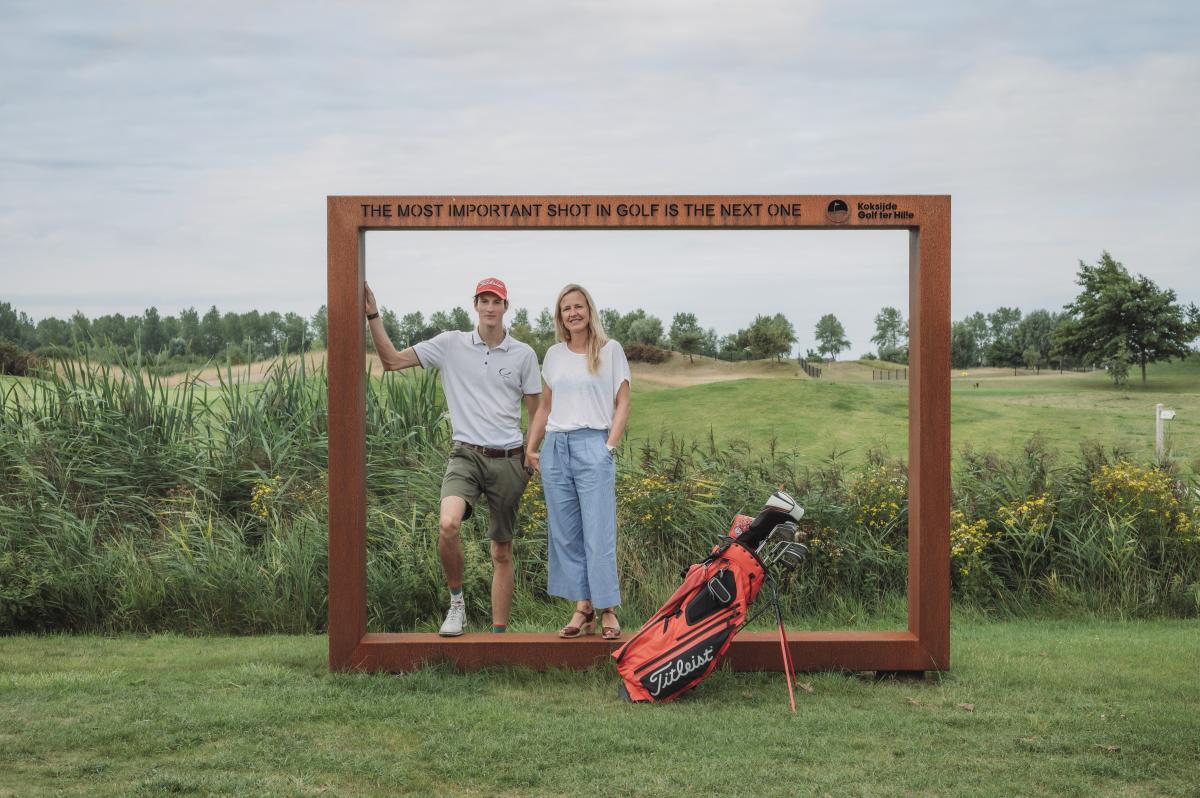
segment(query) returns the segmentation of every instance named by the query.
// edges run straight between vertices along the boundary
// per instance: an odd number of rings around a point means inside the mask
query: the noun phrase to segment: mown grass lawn
[[[1122,623],[1087,621],[1000,622],[958,621],[953,632],[953,671],[925,682],[876,681],[868,676],[830,673],[801,676],[812,691],[798,693],[799,713],[790,716],[780,675],[719,673],[684,700],[658,707],[624,705],[615,697],[615,674],[607,665],[582,673],[506,670],[461,675],[438,667],[409,675],[330,675],[325,668],[325,638],[11,637],[0,641],[0,796],[79,795],[533,795],[537,796],[780,795],[897,796],[916,795],[1195,796],[1200,755],[1200,623],[1189,621]]]
[[[1136,376],[1125,389],[1117,390],[1103,373],[979,378],[956,376],[952,381],[951,404],[952,447],[956,454],[965,445],[1006,454],[1015,453],[1036,433],[1052,448],[1073,459],[1084,442],[1101,442],[1108,450],[1115,446],[1144,461],[1154,458],[1154,404],[1161,402],[1179,413],[1168,425],[1168,443],[1185,469],[1195,471],[1200,458],[1200,357],[1183,362],[1150,366],[1148,383],[1144,388]],[[667,389],[636,385],[629,429],[632,440],[670,436],[705,445],[711,435],[718,445],[739,439],[764,452],[774,439],[777,450],[798,452],[808,463],[817,462],[834,452],[843,453],[849,464],[858,463],[869,448],[881,448],[906,459],[908,387],[904,381],[860,382],[779,378],[749,379]]]

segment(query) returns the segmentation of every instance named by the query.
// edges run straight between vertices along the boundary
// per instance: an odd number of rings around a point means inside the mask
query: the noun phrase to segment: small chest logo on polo
[[[502,379],[506,381],[511,381],[515,373],[510,369],[506,367],[502,367],[497,370],[497,372]]]

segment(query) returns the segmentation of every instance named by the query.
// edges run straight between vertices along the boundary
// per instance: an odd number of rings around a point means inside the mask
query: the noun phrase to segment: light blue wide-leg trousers
[[[608,430],[581,429],[569,432],[548,432],[540,457],[541,473],[548,518],[548,593],[571,600],[590,600],[596,608],[616,607],[621,603],[616,560],[616,524],[615,461],[606,448]]]

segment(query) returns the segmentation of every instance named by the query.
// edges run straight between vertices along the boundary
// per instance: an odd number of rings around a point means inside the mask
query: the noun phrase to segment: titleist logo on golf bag
[[[716,665],[720,655],[733,631],[728,625],[722,625],[719,629],[698,639],[688,648],[674,655],[663,664],[656,667],[640,679],[641,688],[647,693],[650,700],[661,701],[687,689],[705,677]]]
[[[712,661],[713,657],[713,646],[707,646],[704,651],[689,658],[681,657],[670,662],[661,668],[651,673],[648,677],[651,695],[657,698],[661,696],[663,690],[669,688],[685,677]]]

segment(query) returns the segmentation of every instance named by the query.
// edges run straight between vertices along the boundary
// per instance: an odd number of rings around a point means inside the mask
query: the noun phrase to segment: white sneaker
[[[451,602],[445,619],[439,631],[439,635],[444,636],[459,636],[463,634],[463,628],[465,620],[465,602],[459,601]]]

